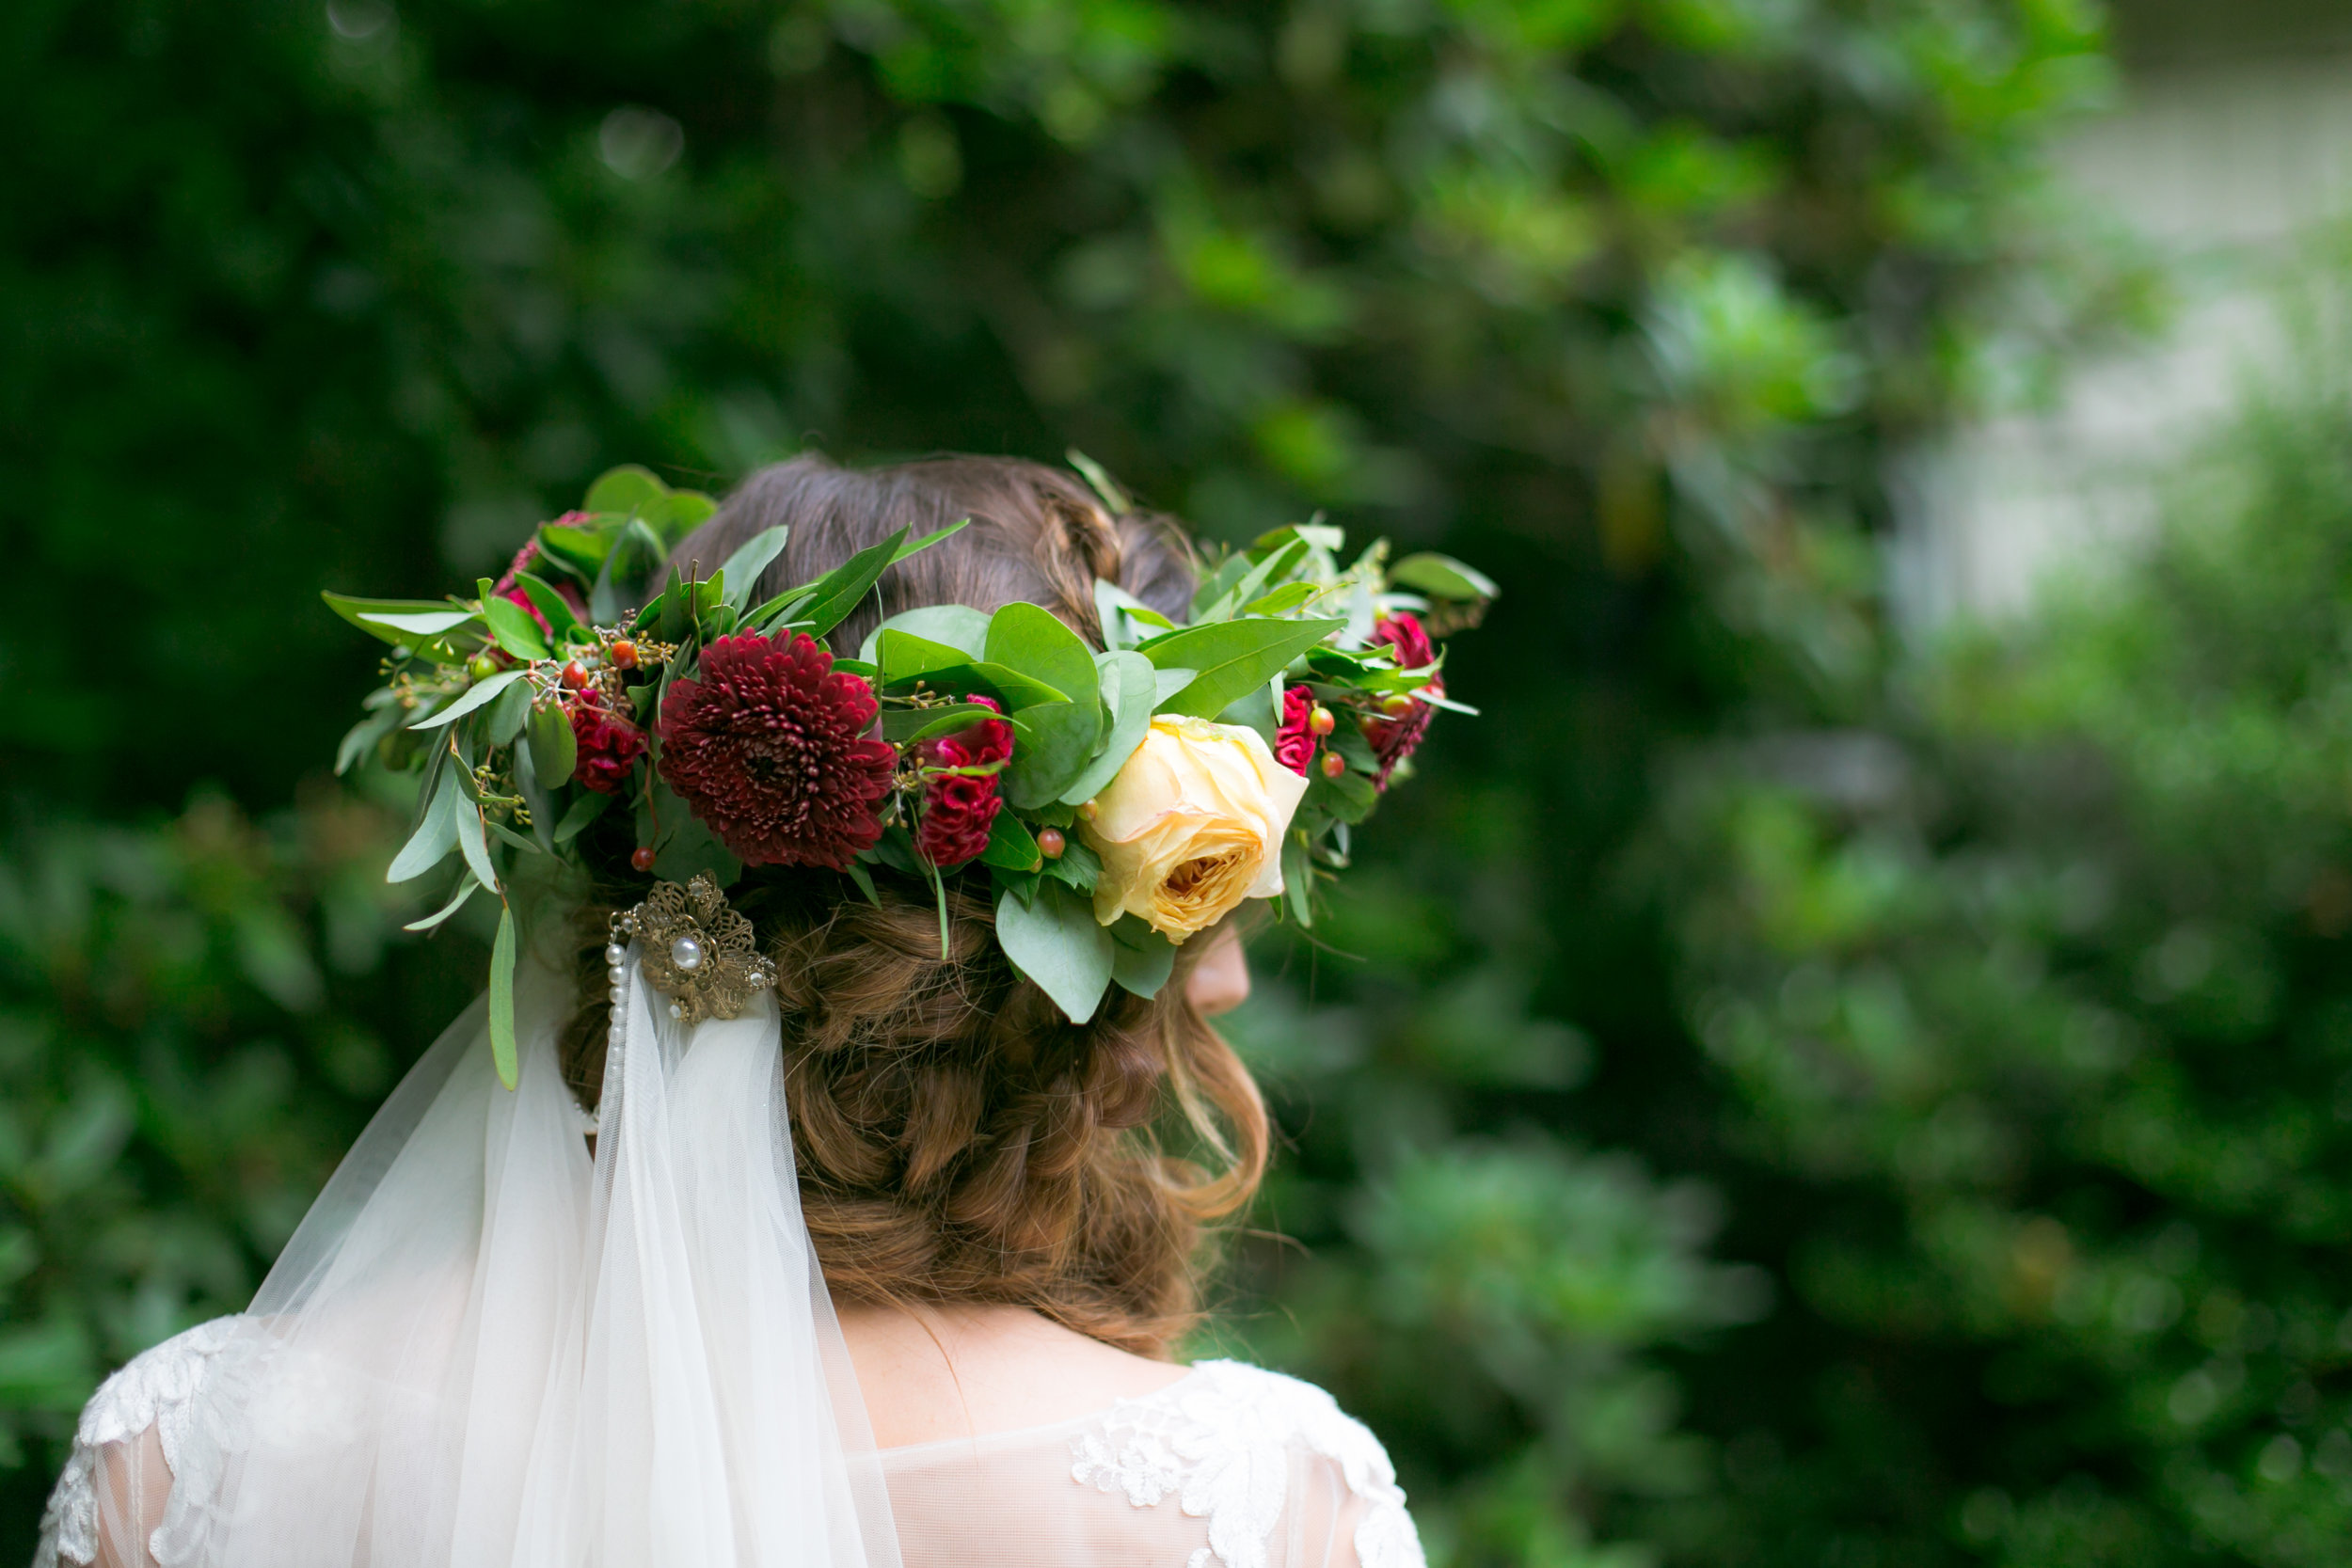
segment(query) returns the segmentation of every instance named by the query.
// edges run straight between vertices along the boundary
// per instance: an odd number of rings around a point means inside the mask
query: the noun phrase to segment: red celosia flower
[[[1408,710],[1396,718],[1380,717],[1365,719],[1361,727],[1379,763],[1375,787],[1384,791],[1395,768],[1412,754],[1425,736],[1435,711],[1426,704],[1416,700]],[[1438,657],[1435,645],[1416,616],[1403,610],[1377,622],[1369,641],[1395,647],[1399,668],[1412,670],[1427,667]],[[1433,673],[1425,689],[1433,695],[1443,695],[1442,679]]]
[[[1294,685],[1285,690],[1281,718],[1273,750],[1276,760],[1298,775],[1307,776],[1318,739],[1309,727],[1315,703],[1310,688]]]
[[[934,774],[927,778],[916,846],[929,863],[945,868],[959,865],[979,855],[986,847],[1001,804],[997,775]],[[992,718],[920,744],[917,753],[927,768],[980,767],[1006,762],[1011,755],[1014,736],[1009,723]],[[985,696],[975,695],[967,700],[995,710],[999,705]]]
[[[576,781],[591,790],[609,795],[620,793],[634,764],[648,750],[647,738],[641,728],[605,707],[594,690],[579,692],[566,705],[577,745]]]
[[[531,567],[540,553],[540,545],[535,534],[518,551],[501,578],[494,584],[492,595],[504,598],[523,608],[544,635],[552,636],[552,626],[517,581],[518,575]],[[549,583],[577,617],[584,622],[587,618],[587,606],[574,587],[559,578],[551,578],[545,574],[534,574]],[[567,513],[556,520],[559,525],[586,519],[587,513]]]
[[[870,685],[852,674],[834,672],[832,657],[803,633],[785,640],[744,633],[717,640],[701,656],[699,678],[674,681],[660,711],[660,775],[730,851],[748,863],[844,867],[882,833],[874,804],[889,793],[897,751],[884,740],[866,736],[879,708]]]

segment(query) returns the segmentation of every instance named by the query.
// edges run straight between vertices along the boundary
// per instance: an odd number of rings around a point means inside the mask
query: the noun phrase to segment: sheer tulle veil
[[[96,1488],[109,1540],[148,1542],[157,1561],[256,1568],[574,1568],[588,1564],[728,1568],[900,1568],[886,1493],[845,1347],[800,1210],[773,1001],[763,990],[739,1017],[683,1026],[644,981],[634,944],[620,968],[594,1157],[557,1062],[557,1034],[575,1006],[571,986],[549,963],[525,959],[516,987],[518,1087],[498,1083],[480,1001],[459,1018],[393,1093],[338,1170],[213,1362],[191,1417],[134,1467],[167,1459],[169,1476],[115,1475]]]

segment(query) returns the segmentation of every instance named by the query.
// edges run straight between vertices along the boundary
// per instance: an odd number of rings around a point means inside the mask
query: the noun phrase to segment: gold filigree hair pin
[[[690,1026],[707,1019],[728,1020],[738,1017],[755,993],[774,984],[773,961],[757,952],[753,923],[730,907],[709,874],[700,872],[686,886],[661,881],[641,904],[612,916],[610,935],[616,950],[633,937],[640,942],[642,970],[648,985],[669,998],[671,1017]]]

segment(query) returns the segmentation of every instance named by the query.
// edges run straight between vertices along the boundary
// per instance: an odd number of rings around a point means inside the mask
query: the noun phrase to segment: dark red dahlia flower
[[[646,736],[638,726],[605,707],[595,690],[576,692],[566,705],[577,745],[576,781],[591,790],[607,795],[621,793],[633,764],[649,749]]]
[[[1285,690],[1281,717],[1273,751],[1276,760],[1298,775],[1307,776],[1317,744],[1317,737],[1309,727],[1315,704],[1311,691],[1305,686],[1292,686]]]
[[[1379,763],[1375,787],[1384,791],[1396,767],[1413,753],[1426,735],[1435,711],[1430,705],[1416,699],[1406,710],[1397,716],[1366,718],[1361,727]],[[1403,610],[1377,622],[1369,641],[1395,647],[1400,669],[1411,670],[1429,666],[1437,657],[1436,646],[1416,616]],[[1425,689],[1439,697],[1445,692],[1441,678],[1432,673]]]
[[[519,574],[530,569],[541,552],[536,534],[519,549],[501,578],[494,584],[492,595],[504,598],[523,608],[545,636],[552,636],[552,626],[517,581]],[[558,578],[551,579],[541,574],[580,620],[587,620],[587,608],[584,600],[573,587]],[[555,519],[559,525],[585,519],[588,514],[574,512]]]
[[[1000,805],[998,775],[939,773],[927,776],[916,846],[930,863],[944,868],[959,865],[979,855],[986,848]],[[1009,722],[993,718],[920,744],[917,754],[926,768],[973,768],[1004,763],[1011,757],[1014,735]],[[988,697],[976,695],[967,700],[996,710],[999,705]]]
[[[869,684],[856,676],[834,671],[832,657],[803,633],[784,640],[743,633],[720,639],[702,653],[698,678],[673,681],[660,712],[660,775],[729,850],[747,863],[846,867],[856,853],[877,842],[882,831],[874,807],[890,790],[897,751],[884,740],[866,736],[879,707]]]

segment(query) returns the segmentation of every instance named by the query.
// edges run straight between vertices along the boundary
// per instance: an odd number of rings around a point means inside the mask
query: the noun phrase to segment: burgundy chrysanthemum
[[[674,680],[660,711],[660,775],[731,852],[749,864],[787,864],[846,868],[855,853],[875,844],[882,831],[874,807],[890,790],[897,751],[885,741],[866,736],[879,709],[871,687],[857,676],[834,671],[832,657],[803,633],[785,640],[741,633],[716,641],[701,656],[699,678]]]
[[[916,846],[930,863],[946,869],[974,859],[985,849],[1001,805],[997,775],[934,774],[927,779]],[[939,768],[978,767],[1006,762],[1011,757],[1014,736],[1009,723],[992,718],[920,744],[918,753],[926,767]],[[998,710],[996,702],[977,694],[967,700]]]
[[[1300,776],[1307,776],[1318,739],[1309,727],[1315,704],[1310,688],[1294,685],[1285,690],[1281,717],[1273,752],[1277,761]]]
[[[1361,727],[1379,762],[1375,787],[1384,791],[1396,767],[1409,757],[1422,742],[1435,715],[1432,706],[1416,700],[1406,711],[1394,718],[1381,717],[1365,719]],[[1395,647],[1400,669],[1421,669],[1434,662],[1437,653],[1434,643],[1416,616],[1401,610],[1377,622],[1369,641]],[[1433,695],[1443,696],[1444,689],[1441,678],[1432,673],[1425,689]]]
[[[594,691],[584,691],[576,694],[566,705],[577,745],[577,760],[573,778],[584,786],[598,793],[610,795],[620,793],[636,760],[647,752],[648,741],[642,728],[606,708]]]
[[[543,635],[552,635],[552,626],[517,581],[519,574],[530,568],[541,552],[536,534],[518,550],[502,577],[494,584],[492,595],[504,598],[525,609]],[[587,615],[586,602],[572,586],[557,578],[550,584],[577,617],[584,621]],[[586,519],[587,513],[567,513],[555,520],[559,525]]]

